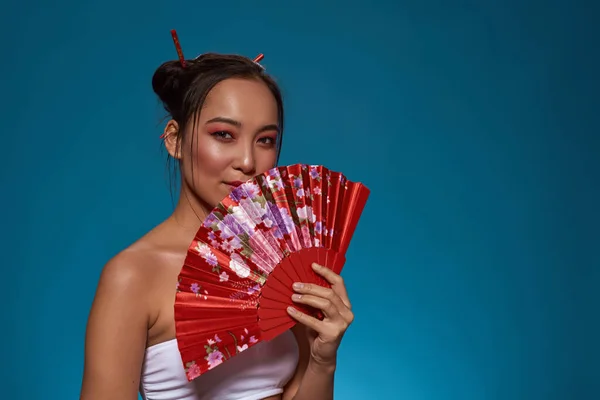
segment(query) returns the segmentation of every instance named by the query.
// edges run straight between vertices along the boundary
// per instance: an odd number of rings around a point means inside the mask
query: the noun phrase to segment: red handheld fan
[[[179,278],[175,306],[176,336],[188,380],[193,379],[246,349],[261,341],[269,340],[294,326],[296,322],[287,314],[286,309],[292,302],[293,282],[313,283],[328,287],[329,283],[315,273],[310,266],[314,262],[327,267],[339,274],[345,262],[345,254],[370,192],[363,184],[349,181],[342,174],[323,167],[298,164],[272,169],[237,187],[218,205],[204,221],[191,244]],[[293,303],[294,307],[314,315],[315,311],[309,307]]]

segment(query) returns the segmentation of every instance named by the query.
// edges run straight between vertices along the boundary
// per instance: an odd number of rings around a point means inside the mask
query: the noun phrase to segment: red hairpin
[[[263,55],[262,53],[255,57],[255,59],[253,60],[255,63],[259,63],[264,57],[264,53]]]
[[[171,34],[177,51],[180,62],[183,68],[185,68],[186,64],[182,49],[180,45],[176,30],[172,29],[174,30],[171,30]]]

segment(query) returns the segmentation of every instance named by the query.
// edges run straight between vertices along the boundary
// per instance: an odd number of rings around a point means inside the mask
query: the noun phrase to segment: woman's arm
[[[131,256],[122,253],[109,262],[104,268],[100,278],[95,298],[90,312],[86,334],[84,372],[80,400],[136,400],[139,389],[139,380],[146,343],[148,324],[147,290],[142,273]]]
[[[292,318],[299,322],[293,329],[296,336],[300,352],[300,358],[297,371],[284,392],[283,400],[333,400],[334,375],[337,361],[337,352],[345,332],[353,321],[354,317],[344,282],[342,277],[327,268],[313,264],[314,271],[323,277],[331,284],[331,288],[327,288],[313,284],[294,284],[295,294],[291,297],[294,302],[307,305],[322,311],[325,319],[319,320],[292,307],[287,309]]]
[[[299,349],[299,360],[295,375],[285,388],[283,400],[300,400],[304,399],[317,400],[324,400],[333,399],[335,365],[321,365],[310,357],[310,342],[308,338],[307,328],[301,324],[297,324],[292,330],[298,343]]]

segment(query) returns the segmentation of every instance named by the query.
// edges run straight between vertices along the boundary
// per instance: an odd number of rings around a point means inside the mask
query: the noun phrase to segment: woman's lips
[[[245,182],[241,181],[232,181],[228,182],[225,182],[225,183],[228,187],[229,192],[231,192],[239,186],[243,184]]]
[[[232,181],[228,182],[225,182],[226,184],[230,186],[237,187],[243,184],[245,182],[241,181]]]

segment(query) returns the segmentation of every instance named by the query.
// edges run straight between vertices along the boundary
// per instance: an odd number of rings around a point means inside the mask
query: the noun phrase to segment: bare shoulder
[[[130,296],[134,302],[139,302],[144,298],[143,294],[155,278],[154,274],[158,270],[156,257],[153,256],[154,251],[150,248],[144,250],[145,245],[141,243],[137,243],[119,253],[106,263],[102,270],[98,284],[97,291],[97,296],[101,294],[124,296]]]
[[[84,372],[81,398],[85,400],[98,398],[129,399],[137,398],[139,379],[147,338],[147,332],[152,319],[151,288],[155,279],[153,272],[157,264],[152,251],[144,251],[144,243],[140,242],[121,252],[111,259],[102,270],[89,316],[86,332]]]

